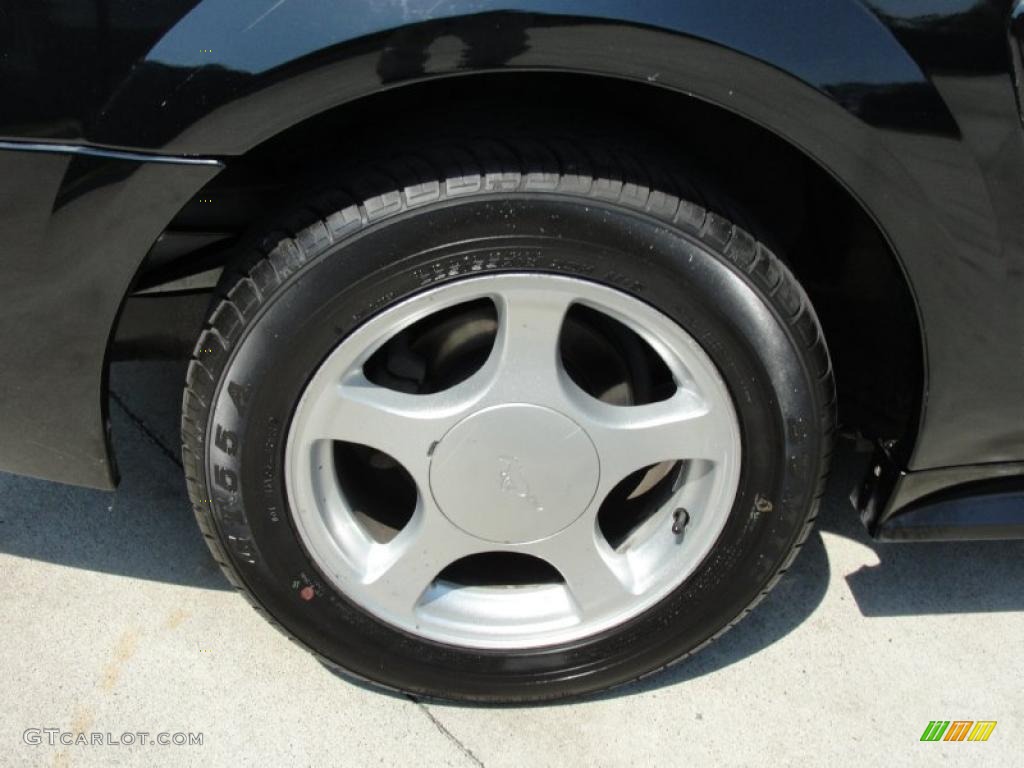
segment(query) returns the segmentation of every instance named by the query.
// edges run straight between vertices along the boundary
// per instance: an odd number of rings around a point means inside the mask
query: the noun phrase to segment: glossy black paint
[[[884,449],[878,448],[872,458],[863,481],[850,497],[869,533],[877,539],[889,541],[1015,538],[1024,537],[1024,462],[960,466],[909,472],[894,462]]]
[[[895,542],[918,541],[1024,539],[1024,468],[1020,468],[1022,474],[974,481],[966,480],[949,490],[935,492],[909,504],[896,515],[868,527],[877,540]]]
[[[659,79],[659,69],[675,69],[679,33],[739,51],[788,73],[855,110],[864,111],[864,93],[881,103],[867,106],[880,119],[908,120],[921,129],[955,132],[957,126],[911,56],[892,40],[878,19],[857,0],[791,0],[782,14],[774,1],[747,3],[741,13],[717,0],[629,3],[612,0],[429,0],[336,2],[331,0],[237,2],[233,0],[142,3],[161,12],[149,18],[137,2],[56,0],[26,9],[10,1],[7,47],[14,50],[13,65],[28,78],[5,78],[3,101],[26,106],[23,116],[16,109],[5,122],[37,127],[31,135],[77,139],[102,145],[234,155],[321,109],[387,86],[433,76],[503,68],[520,69],[542,67]],[[235,125],[236,131],[196,135],[197,124],[224,106],[247,108],[237,102],[257,94],[256,104],[283,97],[292,107],[282,112],[261,108],[261,121]],[[48,92],[57,96],[44,121],[30,98],[42,64]],[[883,106],[899,93],[914,98],[913,110]],[[77,83],[68,88],[65,50],[73,51]],[[304,75],[311,73],[325,92],[314,96]],[[145,49],[138,66],[127,72],[125,62]],[[284,81],[289,87],[268,93],[267,87]],[[297,98],[298,88],[314,101]],[[0,124],[0,137],[12,130]]]
[[[33,151],[0,150],[0,325],[4,330],[0,343],[0,466],[5,470],[98,487],[111,487],[117,478],[108,446],[105,378],[107,341],[140,259],[180,206],[181,197],[219,172],[220,165],[184,165]]]
[[[912,286],[924,334],[926,381],[917,438],[901,471],[1024,462],[1024,411],[1019,394],[1024,375],[1024,215],[1024,154],[1014,68],[1022,7],[1011,0],[762,0],[737,5],[713,0],[618,2],[611,0],[353,0],[344,4],[328,0],[43,0],[34,3],[0,0],[0,139],[107,147],[169,156],[231,159],[303,120],[367,95],[432,79],[479,72],[555,70],[631,80],[646,88],[666,88],[717,104],[779,134],[833,174],[865,207],[894,248]],[[103,450],[102,369],[113,320],[136,269],[163,225],[215,172],[207,169],[0,152],[0,315],[8,332],[0,343],[2,360],[19,359],[20,370],[0,365],[0,467],[67,481],[103,485],[110,477]],[[59,380],[58,392],[40,395],[34,383]]]

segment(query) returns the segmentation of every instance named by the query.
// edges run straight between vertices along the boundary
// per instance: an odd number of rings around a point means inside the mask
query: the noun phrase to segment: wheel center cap
[[[584,512],[596,493],[599,476],[599,459],[594,445],[582,428],[569,418],[547,407],[524,404],[494,406],[470,415],[451,428],[435,448],[430,463],[430,490],[447,519],[464,531],[483,540],[504,543],[524,543],[547,538],[568,526]]]

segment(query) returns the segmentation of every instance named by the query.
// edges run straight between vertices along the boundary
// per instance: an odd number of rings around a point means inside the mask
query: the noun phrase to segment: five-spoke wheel
[[[735,496],[741,459],[738,423],[726,385],[701,347],[677,324],[643,302],[614,289],[566,276],[510,274],[466,279],[420,293],[371,319],[336,348],[311,378],[292,421],[286,459],[289,496],[300,534],[315,561],[336,586],[371,613],[415,635],[469,647],[530,647],[574,640],[616,625],[642,612],[680,584],[706,555],[724,526]],[[667,372],[663,400],[629,404],[611,403],[585,391],[569,372],[571,333],[562,333],[574,307],[585,307],[638,346],[621,355],[644,370],[626,370],[620,387]],[[437,356],[456,356],[452,349],[479,324],[481,301],[493,305],[492,343],[481,363],[453,385],[424,394],[373,381],[367,366],[390,343],[413,344],[442,312],[446,320],[445,339],[429,348],[433,358],[415,360],[417,370],[437,371]],[[370,448],[367,464],[400,467],[411,485],[409,517],[383,537],[372,506],[345,482],[359,476],[349,467],[337,468],[336,442]],[[624,522],[629,528],[610,541],[599,521],[602,504],[629,478],[632,501],[661,487],[654,506]],[[531,557],[548,565],[533,584],[523,578]],[[587,365],[613,367],[616,360],[593,354]],[[472,557],[477,568],[459,571],[450,566]],[[677,525],[678,509],[687,515],[684,531]]]

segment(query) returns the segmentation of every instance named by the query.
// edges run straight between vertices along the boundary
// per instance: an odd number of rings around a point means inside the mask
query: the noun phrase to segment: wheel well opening
[[[778,136],[722,108],[659,87],[589,75],[542,73],[498,73],[463,76],[396,88],[347,104],[300,124],[235,159],[179,212],[146,258],[137,281],[137,290],[208,290],[225,264],[244,267],[253,234],[275,221],[287,232],[290,216],[324,178],[427,137],[468,136],[513,130],[576,132],[634,142],[683,158],[724,192],[742,214],[742,223],[775,250],[789,265],[810,296],[824,327],[837,378],[840,421],[845,429],[888,444],[896,454],[909,454],[916,431],[924,380],[920,326],[911,293],[897,259],[876,224],[845,188],[803,153]],[[122,321],[118,336],[134,358],[148,354],[147,344]],[[736,219],[736,211],[718,211]]]

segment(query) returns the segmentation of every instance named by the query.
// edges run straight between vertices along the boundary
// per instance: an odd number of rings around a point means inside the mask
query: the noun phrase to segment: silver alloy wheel
[[[507,274],[465,278],[420,293],[370,318],[334,349],[309,381],[291,422],[285,456],[288,498],[300,537],[316,565],[340,592],[378,618],[413,635],[462,647],[502,649],[528,648],[572,641],[615,627],[645,611],[678,587],[709,553],[730,515],[740,477],[740,427],[726,384],[705,352],[680,326],[659,311],[624,292],[583,280],[546,274]],[[479,299],[491,300],[497,311],[497,334],[485,363],[463,381],[435,394],[406,394],[371,382],[363,365],[396,334],[438,311]],[[661,401],[632,406],[606,404],[583,391],[566,372],[559,349],[560,332],[568,309],[579,304],[615,319],[639,335],[664,362],[674,379],[676,393]],[[382,543],[368,533],[340,482],[333,461],[334,440],[365,445],[389,455],[409,473],[416,488],[415,512],[393,539]],[[669,460],[684,466],[664,504],[613,550],[597,522],[601,503],[624,477]],[[446,567],[467,556],[495,552],[521,553],[546,561],[562,578],[555,584],[464,586],[437,578]],[[689,521],[681,535],[672,532],[678,509],[686,509]]]

